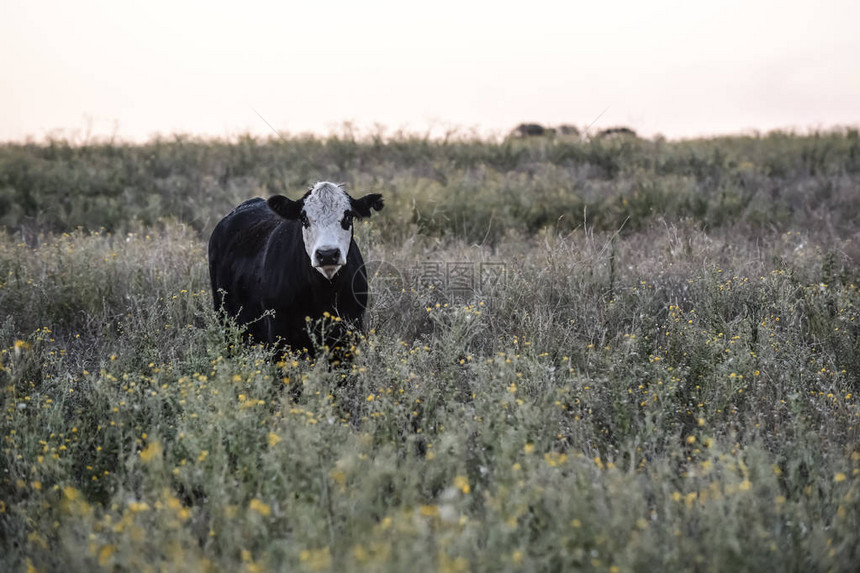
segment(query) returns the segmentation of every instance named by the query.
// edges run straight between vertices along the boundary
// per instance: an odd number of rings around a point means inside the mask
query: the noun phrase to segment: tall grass
[[[184,140],[123,148],[7,146],[0,175],[13,202],[0,243],[0,567],[4,570],[306,570],[310,571],[805,570],[853,571],[858,561],[860,318],[857,228],[846,208],[858,202],[855,136],[849,132],[807,137],[781,135],[696,142],[463,141],[244,140],[232,145]],[[351,364],[337,366],[242,345],[238,327],[222,325],[212,309],[205,268],[205,231],[231,204],[252,194],[303,186],[316,177],[349,180],[355,188],[385,192],[387,209],[356,230],[366,259],[387,272],[373,275],[369,328]],[[107,206],[103,214],[88,206],[77,220],[72,201],[48,215],[41,207],[27,214],[26,193],[41,206],[59,197],[49,171],[78,174],[79,199]],[[127,190],[128,209],[109,207],[113,191],[97,181],[120,181],[118,164],[140,181]],[[136,203],[173,174],[178,193]],[[481,265],[505,270],[499,282],[482,283]],[[211,182],[205,194],[190,181]],[[463,284],[455,268],[476,279]]]

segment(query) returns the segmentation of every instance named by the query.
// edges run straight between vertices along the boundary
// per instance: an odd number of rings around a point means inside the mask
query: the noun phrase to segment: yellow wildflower
[[[302,550],[299,556],[301,561],[307,564],[308,568],[314,571],[318,571],[330,569],[331,565],[331,556],[329,548],[327,546],[320,549],[306,550]]]
[[[141,502],[133,501],[128,504],[128,509],[133,513],[138,513],[148,511],[151,507],[145,502]]]
[[[142,462],[146,463],[150,462],[157,457],[161,456],[163,450],[162,449],[161,444],[157,441],[153,441],[148,444],[146,448],[139,453],[139,456]]]
[[[116,545],[106,545],[99,551],[98,560],[99,566],[104,567],[106,566],[111,556],[115,553],[116,549]]]
[[[269,505],[256,498],[255,498],[250,501],[249,508],[255,511],[263,516],[269,516],[271,513],[271,509]]]
[[[468,494],[470,491],[470,485],[467,477],[462,475],[454,477],[454,483],[455,487],[459,489],[463,494]]]
[[[436,505],[423,505],[419,507],[419,511],[422,515],[430,517],[438,516],[439,510]]]

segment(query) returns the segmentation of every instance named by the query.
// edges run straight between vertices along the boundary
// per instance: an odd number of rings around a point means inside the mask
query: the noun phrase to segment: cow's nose
[[[321,248],[316,250],[316,258],[320,266],[338,265],[340,257],[340,252],[338,248],[333,248],[325,249]]]

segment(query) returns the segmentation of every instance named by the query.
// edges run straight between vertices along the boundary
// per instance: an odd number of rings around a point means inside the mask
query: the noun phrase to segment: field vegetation
[[[455,135],[445,140],[379,135],[212,141],[179,136],[142,145],[45,143],[0,145],[0,571],[443,571],[855,571],[860,559],[860,144],[856,129],[802,135],[785,133],[684,141],[550,137],[486,141]],[[346,181],[356,194],[383,192],[386,208],[355,231],[373,276],[368,332],[355,340],[355,360],[340,365],[242,344],[241,327],[219,321],[209,291],[205,240],[217,221],[242,199],[282,192],[295,198],[317,180]]]

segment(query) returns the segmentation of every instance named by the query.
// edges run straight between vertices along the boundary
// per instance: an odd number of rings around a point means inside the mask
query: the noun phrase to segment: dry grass
[[[77,225],[73,212],[26,216],[26,202],[16,198],[0,242],[0,461],[0,568],[7,570],[302,570],[317,571],[692,570],[853,570],[858,560],[860,317],[855,231],[844,209],[859,202],[851,133],[809,138],[783,136],[683,143],[634,142],[631,149],[604,149],[599,142],[359,142],[344,140],[224,144],[185,142],[116,149],[59,149],[5,148],[0,176],[10,181],[9,159],[54,154],[52,169],[80,174],[81,189],[104,177],[116,160],[157,187],[178,172],[210,185],[207,196],[163,194],[148,210],[91,214],[89,230],[45,231]],[[354,187],[384,191],[389,208],[357,230],[366,260],[387,261],[389,272],[375,277],[371,327],[353,363],[335,368],[240,345],[238,329],[223,329],[210,308],[202,232],[228,203],[260,191],[255,181],[291,152],[287,181],[301,179],[298,149],[309,153],[308,165],[357,172]],[[504,282],[493,287],[480,281],[482,265],[504,264]],[[731,199],[746,162],[753,163],[745,199]],[[474,292],[454,289],[472,269]],[[223,181],[221,169],[238,169],[242,157],[247,170]],[[801,210],[801,193],[821,194]],[[86,200],[110,203],[109,189]],[[142,185],[127,192],[133,205],[142,192]],[[172,208],[197,204],[196,216]],[[172,211],[188,224],[158,218]]]

